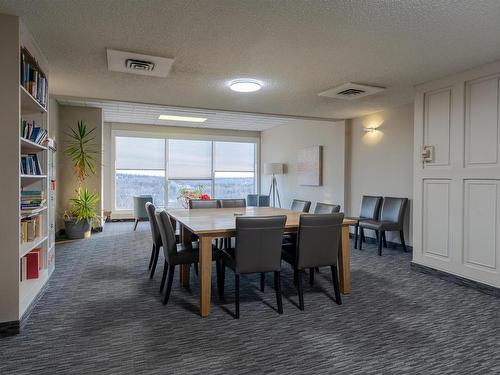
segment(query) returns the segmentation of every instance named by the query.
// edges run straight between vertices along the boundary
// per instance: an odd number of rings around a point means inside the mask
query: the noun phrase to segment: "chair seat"
[[[190,264],[199,262],[199,242],[193,241],[190,245],[186,245],[181,243],[177,244],[177,253],[172,257],[174,258],[170,260],[172,264]],[[220,258],[220,250],[216,247],[212,245],[212,257],[215,261]]]
[[[360,227],[365,228],[363,229],[381,230],[383,231],[400,230],[401,228],[399,224],[395,222],[382,221],[372,220],[363,220],[359,222]]]
[[[233,271],[235,268],[235,249],[231,247],[230,247],[219,251],[222,259],[223,259],[225,265],[229,266]]]

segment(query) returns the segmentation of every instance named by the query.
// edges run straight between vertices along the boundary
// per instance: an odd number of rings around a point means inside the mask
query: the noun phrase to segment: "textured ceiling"
[[[231,129],[253,131],[262,131],[277,126],[290,124],[301,120],[292,118],[244,113],[208,110],[194,110],[176,107],[112,101],[58,97],[57,100],[59,104],[65,105],[103,108],[103,121],[118,123],[149,124],[163,126],[191,127],[200,128]],[[190,116],[207,118],[204,123],[198,123],[162,120],[157,119],[161,115]]]
[[[500,0],[381,0],[377,1],[227,0],[194,1],[186,0],[105,0],[0,0],[0,12],[19,15],[29,27],[49,60],[51,68],[50,89],[53,94],[202,108],[334,118],[350,118],[412,101],[413,85],[437,78],[500,58]],[[106,65],[106,48],[110,48],[175,58],[171,75],[164,79],[109,72]],[[384,86],[389,89],[380,94],[349,102],[319,97],[318,93],[348,81]],[[244,76],[252,77],[265,81],[265,87],[259,93],[243,94],[232,93],[226,86],[228,80]]]

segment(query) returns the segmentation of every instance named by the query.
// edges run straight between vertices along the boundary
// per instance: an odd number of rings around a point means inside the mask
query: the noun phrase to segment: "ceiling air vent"
[[[141,60],[131,59],[127,59],[125,63],[125,64],[128,69],[135,70],[144,71],[148,71],[150,72],[154,70],[155,66],[153,62]]]
[[[107,54],[108,70],[118,72],[160,77],[166,77],[169,73],[174,60],[170,58],[156,56],[152,56],[122,51],[107,49]]]
[[[348,100],[352,100],[360,98],[380,92],[386,89],[381,87],[365,85],[353,83],[347,83],[317,94],[320,96],[338,99]]]

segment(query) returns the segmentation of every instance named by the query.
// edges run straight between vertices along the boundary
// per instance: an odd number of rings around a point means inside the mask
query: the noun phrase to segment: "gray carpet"
[[[165,306],[160,303],[159,287],[162,265],[152,281],[147,277],[150,243],[147,223],[140,223],[137,232],[131,232],[131,222],[106,225],[105,232],[90,240],[63,244],[57,247],[57,268],[44,295],[20,335],[0,339],[0,374],[222,374],[286,373],[291,374],[500,374],[500,299],[410,270],[410,255],[394,250],[386,250],[380,258],[372,246],[352,252],[352,294],[344,297],[344,305],[334,304],[329,269],[322,269],[315,286],[310,288],[304,276],[306,311],[297,310],[297,294],[293,285],[292,274],[288,268],[283,273],[284,315],[276,314],[272,275],[268,275],[265,294],[259,291],[258,275],[243,278],[241,289],[241,320],[234,320],[231,314],[234,309],[231,271],[227,270],[226,289],[227,304],[221,304],[213,295],[211,316],[202,320],[198,315],[198,290],[196,277],[192,275],[191,290],[181,289],[176,276],[169,304]]]

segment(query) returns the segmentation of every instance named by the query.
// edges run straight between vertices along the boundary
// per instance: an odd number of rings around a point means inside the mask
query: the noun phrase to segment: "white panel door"
[[[500,62],[498,62],[451,77],[418,86],[415,100],[414,157],[414,243],[413,262],[438,269],[500,288],[500,167],[499,155],[500,135],[499,122],[500,94]],[[434,159],[423,161],[421,151],[424,146],[434,146]]]

